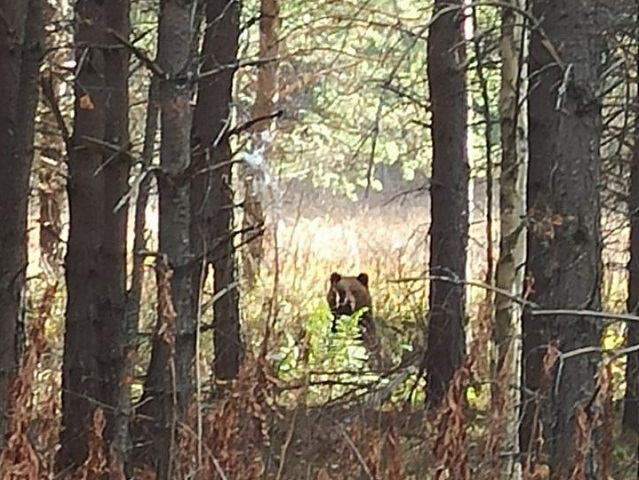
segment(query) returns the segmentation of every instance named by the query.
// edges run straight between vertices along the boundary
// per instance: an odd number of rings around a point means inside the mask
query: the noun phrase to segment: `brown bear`
[[[369,281],[367,273],[361,273],[356,276],[344,276],[334,271],[330,276],[330,284],[326,299],[333,315],[331,331],[335,334],[337,327],[337,322],[341,316],[350,316],[364,308],[367,308],[361,315],[358,323],[362,341],[369,353],[370,359],[374,369],[379,369],[382,364],[382,357],[381,344],[377,334],[372,307],[372,299],[369,289]]]

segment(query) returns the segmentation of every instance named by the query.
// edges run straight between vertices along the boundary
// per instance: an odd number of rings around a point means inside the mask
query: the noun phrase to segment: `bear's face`
[[[368,285],[368,275],[365,273],[361,273],[357,276],[343,276],[335,272],[330,275],[330,286],[327,295],[327,301],[333,315],[332,331],[335,332],[336,328],[336,323],[340,316],[350,316],[366,306],[368,310],[365,315],[372,316],[372,301]]]

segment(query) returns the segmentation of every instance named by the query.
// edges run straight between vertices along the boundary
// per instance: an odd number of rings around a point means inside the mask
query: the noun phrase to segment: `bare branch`
[[[115,30],[110,28],[106,30],[120,43],[128,49],[137,58],[152,72],[156,75],[162,78],[166,78],[166,74],[158,64],[154,61],[141,49],[137,47],[130,42]]]

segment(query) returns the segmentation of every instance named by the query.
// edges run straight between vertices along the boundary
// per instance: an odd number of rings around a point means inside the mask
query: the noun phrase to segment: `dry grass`
[[[498,466],[499,402],[487,402],[488,389],[475,390],[475,396],[468,396],[468,387],[492,382],[487,355],[491,316],[486,310],[484,289],[468,288],[472,354],[456,376],[442,409],[430,419],[422,415],[421,384],[414,371],[399,383],[382,409],[372,409],[363,403],[364,394],[388,384],[389,380],[365,371],[365,363],[354,357],[362,353],[347,339],[328,339],[329,319],[324,300],[329,276],[333,270],[348,274],[366,271],[370,277],[375,312],[385,344],[396,364],[409,352],[422,348],[428,297],[427,281],[403,283],[396,280],[425,276],[428,264],[428,202],[421,196],[403,204],[368,208],[326,199],[305,205],[296,198],[283,205],[276,235],[266,236],[267,258],[254,289],[242,292],[246,339],[250,347],[248,358],[228,397],[210,405],[194,404],[186,424],[182,425],[177,436],[176,478],[315,479],[491,478]],[[30,479],[51,478],[58,426],[63,296],[60,288],[33,286],[31,300],[39,307],[29,314],[29,346],[15,390],[9,446],[0,458],[0,478]],[[628,466],[631,456],[620,439],[617,403],[622,394],[622,360],[614,361],[599,373],[598,415],[593,421],[579,423],[577,451],[582,453],[594,427],[600,428],[604,446],[600,462],[612,479],[631,478]],[[625,263],[626,231],[615,226],[605,240],[603,294],[605,310],[624,311],[626,272],[616,267]],[[91,478],[110,469],[113,478],[122,478],[122,466],[103,456],[100,446],[103,418],[97,409],[91,429],[89,452],[94,452],[76,473],[76,478]],[[475,223],[471,229],[468,277],[482,281],[485,269],[485,224]],[[619,324],[610,324],[605,344],[613,349],[618,347],[624,330]],[[201,364],[205,372],[210,365],[210,337],[203,335]],[[266,320],[274,325],[265,356],[259,354]],[[528,465],[526,478],[545,478],[544,465]],[[581,475],[579,457],[573,461],[575,479]],[[152,471],[139,470],[136,478],[152,478]],[[197,407],[203,410],[201,429],[197,424]],[[152,313],[156,310],[151,302],[143,308]],[[292,370],[281,369],[288,362]],[[137,370],[144,371],[144,361]]]

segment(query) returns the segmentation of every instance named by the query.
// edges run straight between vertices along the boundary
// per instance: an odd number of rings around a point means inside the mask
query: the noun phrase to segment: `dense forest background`
[[[639,5],[629,0],[429,0],[349,0],[317,2],[265,0],[0,0],[0,375],[0,479],[493,479],[630,479],[639,473]],[[333,272],[354,278],[336,283]]]

